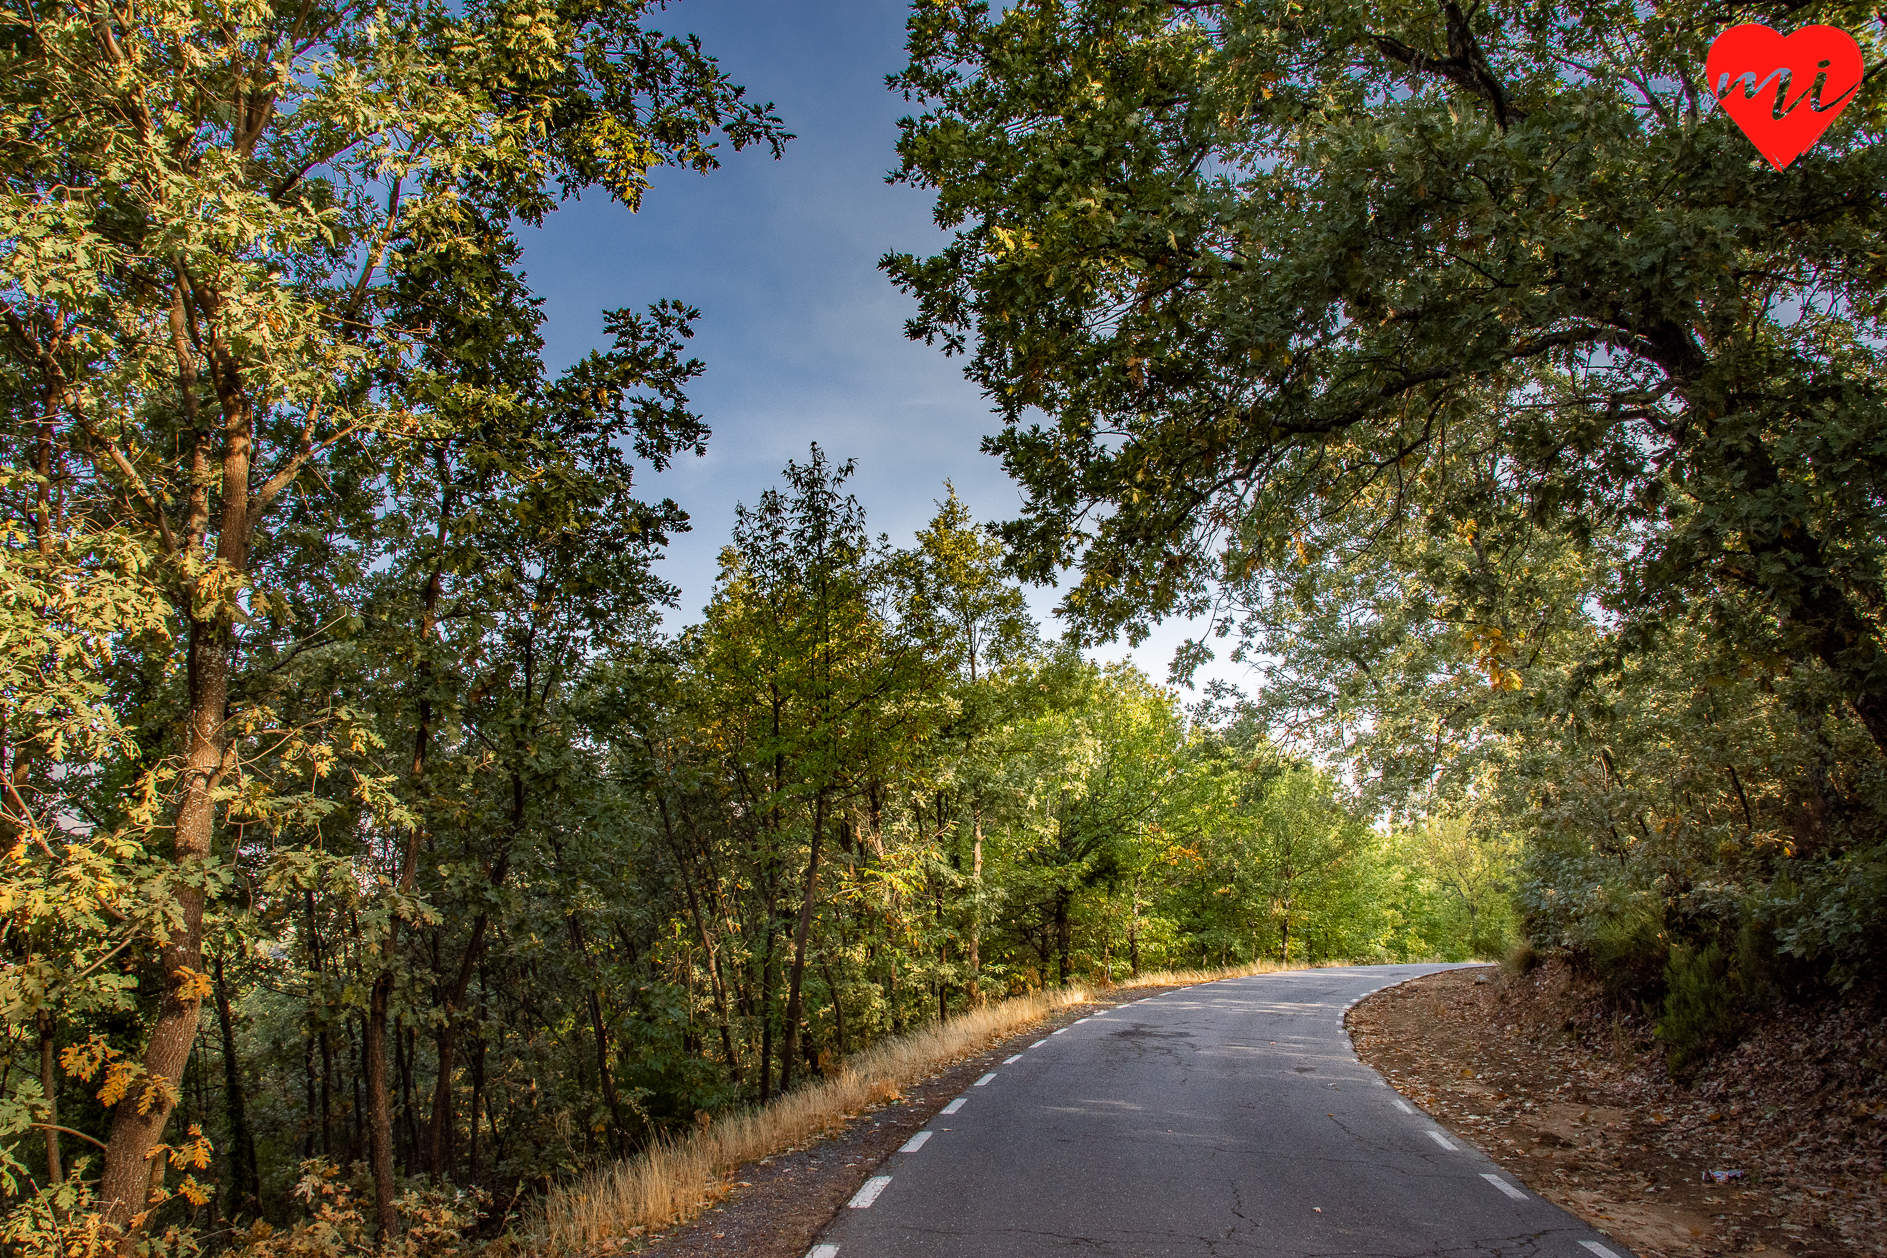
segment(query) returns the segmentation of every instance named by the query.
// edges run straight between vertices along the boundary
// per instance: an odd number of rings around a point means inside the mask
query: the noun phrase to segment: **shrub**
[[[1624,901],[1599,918],[1593,926],[1583,953],[1588,967],[1614,999],[1640,1001],[1654,998],[1664,986],[1669,948],[1658,907],[1646,897]]]
[[[1666,1046],[1667,1063],[1673,1077],[1687,1084],[1715,1053],[1734,1044],[1743,1025],[1743,987],[1723,950],[1712,942],[1698,950],[1682,944],[1671,949],[1665,971],[1666,992],[1662,1016],[1657,1023],[1654,1035]]]

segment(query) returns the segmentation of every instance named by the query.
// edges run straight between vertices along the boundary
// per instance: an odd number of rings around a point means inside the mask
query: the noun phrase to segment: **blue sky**
[[[599,196],[568,204],[526,239],[525,265],[534,288],[545,298],[547,355],[554,370],[603,345],[601,310],[676,297],[703,312],[691,349],[708,367],[691,396],[714,430],[708,454],[651,479],[644,492],[673,497],[691,514],[695,530],[674,540],[661,572],[683,592],[671,627],[696,619],[711,590],[717,551],[729,536],[736,502],[750,502],[815,440],[836,459],[857,459],[854,487],[874,530],[903,543],[928,520],[947,477],[981,520],[1013,516],[1021,499],[997,461],[979,452],[979,439],[996,424],[980,394],[938,350],[905,340],[901,327],[913,306],[876,268],[886,250],[932,251],[941,243],[927,194],[883,181],[895,162],[896,121],[911,108],[884,87],[884,76],[901,67],[905,6],[895,0],[680,0],[654,21],[666,33],[693,32],[755,101],[773,101],[795,139],[777,163],[765,151],[725,152],[723,168],[709,175],[663,170],[635,215]],[[1173,625],[1131,654],[1158,679],[1184,630]],[[1056,593],[1041,589],[1030,600],[1045,620]],[[1093,654],[1111,660],[1129,652],[1121,643]]]

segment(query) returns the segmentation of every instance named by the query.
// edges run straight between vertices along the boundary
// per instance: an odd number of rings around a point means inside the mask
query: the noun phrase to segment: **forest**
[[[275,1251],[327,1182],[349,1184],[380,1240],[495,1235],[556,1184],[831,1075],[862,1048],[1010,995],[1182,966],[1557,956],[1652,1015],[1678,1075],[1732,1041],[1750,1009],[1867,987],[1887,940],[1887,542],[1882,130],[1887,104],[1876,74],[1817,151],[1775,179],[1695,82],[1714,9],[1390,3],[916,0],[894,179],[935,199],[943,251],[882,262],[916,309],[907,332],[961,359],[995,411],[986,443],[1024,493],[1019,519],[977,520],[949,483],[908,541],[870,530],[845,452],[812,445],[737,514],[705,609],[681,608],[661,561],[689,506],[659,495],[664,470],[709,448],[686,296],[604,313],[610,346],[553,373],[519,235],[586,190],[636,208],[661,167],[712,173],[727,150],[792,160],[792,133],[652,0],[6,2],[0,9],[0,451],[0,1011],[0,1242],[23,1256]],[[1179,614],[1210,626],[1161,680],[1107,659],[1107,645]],[[1179,686],[1218,651],[1250,665],[1250,689]],[[1817,3],[1804,12],[1880,41],[1863,6]],[[1055,620],[1031,615],[1024,586],[1061,580]]]

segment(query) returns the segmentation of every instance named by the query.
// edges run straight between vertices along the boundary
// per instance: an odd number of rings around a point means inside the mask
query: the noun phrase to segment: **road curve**
[[[1108,1258],[1149,1256],[1490,1255],[1536,1258],[1631,1258],[1626,1250],[1514,1181],[1477,1150],[1421,1112],[1355,1057],[1341,1020],[1347,1007],[1376,990],[1447,966],[1406,965],[1297,971],[1203,984],[1116,1008],[1056,1031],[984,1076],[883,1165],[827,1228],[808,1258],[1029,1258],[1067,1253]]]

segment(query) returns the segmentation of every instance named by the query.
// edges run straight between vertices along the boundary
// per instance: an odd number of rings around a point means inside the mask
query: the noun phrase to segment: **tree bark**
[[[178,1099],[177,1087],[197,1033],[202,993],[202,921],[205,899],[196,875],[210,855],[216,807],[215,793],[230,766],[226,725],[230,640],[227,614],[219,608],[210,619],[190,618],[187,740],[180,801],[174,816],[174,867],[180,879],[175,895],[178,922],[158,951],[162,988],[157,1015],[144,1054],[142,1075],[113,1111],[98,1189],[101,1216],[122,1257],[132,1258],[144,1226],[152,1180],[151,1159]],[[242,458],[232,453],[226,462],[240,465],[239,472],[226,467],[225,496],[241,504],[247,495],[247,433],[231,435],[231,444],[242,446]],[[235,525],[225,527],[223,540],[238,548],[241,523],[239,507]],[[230,566],[242,572],[244,554]]]
[[[371,1168],[375,1189],[375,1216],[377,1231],[382,1244],[390,1243],[400,1232],[396,1199],[389,1077],[386,1045],[389,1005],[393,982],[392,973],[382,970],[371,987],[365,1036]]]

